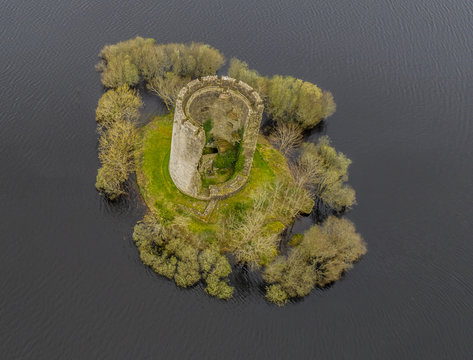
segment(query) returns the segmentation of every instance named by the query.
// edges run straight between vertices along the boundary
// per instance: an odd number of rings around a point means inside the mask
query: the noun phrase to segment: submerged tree
[[[230,67],[229,65],[228,75],[233,78],[240,80],[246,83],[255,89],[260,95],[264,100],[267,96],[268,88],[268,78],[262,76],[255,70],[249,69],[248,64],[242,61],[235,58],[230,59]]]
[[[140,252],[140,256],[144,264],[149,266],[159,274],[175,281],[176,285],[183,287],[189,287],[198,283],[201,279],[205,281],[207,294],[226,300],[232,296],[234,289],[228,283],[228,276],[231,272],[231,267],[226,257],[219,252],[216,246],[210,245],[202,246],[194,235],[175,224],[167,227],[160,224],[154,215],[148,214],[135,226],[133,238]]]
[[[154,45],[154,39],[145,39],[141,37],[136,38],[110,45],[106,45],[100,52],[99,56],[102,60],[95,68],[102,73],[101,79],[103,86],[110,88],[115,88],[124,85],[133,86],[137,84],[141,81],[140,76],[140,70],[139,65],[142,66],[143,53],[142,49],[148,49]]]
[[[296,122],[305,129],[314,128],[322,119],[332,115],[335,110],[335,104],[331,93],[322,91],[317,85],[289,76],[283,76],[277,75],[270,79],[269,86],[267,107],[268,111],[275,120],[284,122],[287,121],[292,121]]]
[[[137,137],[137,131],[133,122],[139,118],[139,109],[142,105],[141,99],[136,91],[129,88],[128,85],[122,85],[116,89],[112,89],[106,92],[99,101],[96,113],[96,118],[98,125],[98,130],[101,136],[99,140],[99,158],[101,165],[98,171],[96,181],[96,188],[112,199],[114,199],[125,193],[122,185],[127,180],[129,175],[134,169],[134,149]]]
[[[355,192],[352,187],[346,184],[348,177],[348,168],[351,162],[344,154],[335,150],[330,144],[330,140],[327,136],[323,136],[318,140],[317,144],[309,143],[303,143],[301,154],[297,162],[293,168],[293,173],[296,180],[299,184],[311,190],[314,196],[338,212],[351,208],[355,203]]]
[[[357,233],[353,224],[348,220],[330,216],[321,226],[313,225],[304,235],[301,242],[291,251],[288,257],[280,257],[266,267],[263,276],[268,285],[266,297],[271,301],[279,305],[285,304],[290,298],[306,296],[316,285],[323,286],[339,279],[343,272],[349,270],[354,262],[366,253],[366,246],[361,236]]]
[[[155,44],[154,39],[137,38],[105,46],[100,53],[102,60],[97,66],[97,70],[102,71],[102,82],[105,87],[114,88],[124,85],[134,86],[143,81],[151,92],[163,98],[165,104],[168,109],[173,106],[180,88],[192,79],[209,75],[215,75],[218,70],[225,62],[223,55],[217,50],[206,44],[199,43],[183,44],[174,43],[168,44]]]
[[[125,194],[122,185],[128,178],[129,174],[134,170],[134,146],[137,134],[135,126],[131,122],[123,120],[117,120],[107,131],[103,133],[99,141],[99,157],[101,164],[97,174],[96,185],[97,189],[105,193],[110,199],[114,199],[120,195]]]
[[[261,76],[257,71],[249,69],[248,64],[237,59],[231,59],[228,74],[230,76],[247,83],[259,92],[265,101],[266,110],[271,117],[278,122],[294,122],[300,125],[304,129],[314,128],[321,120],[330,116],[335,112],[336,106],[331,93],[327,91],[322,91],[317,85],[289,76],[276,75],[271,78]]]
[[[122,86],[109,90],[103,94],[98,103],[96,111],[96,120],[99,125],[103,127],[111,127],[116,120],[136,121],[140,117],[139,109],[143,104],[136,90],[130,89],[127,84]]]

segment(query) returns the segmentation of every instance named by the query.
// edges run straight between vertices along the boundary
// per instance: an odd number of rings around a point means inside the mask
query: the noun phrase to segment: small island
[[[111,201],[126,194],[130,174],[135,173],[137,185],[149,212],[135,227],[133,237],[143,263],[159,274],[173,280],[179,287],[191,287],[201,283],[208,294],[223,299],[231,298],[235,291],[228,277],[234,269],[259,272],[269,301],[281,306],[291,299],[307,296],[315,286],[323,287],[339,279],[366,251],[366,245],[352,223],[342,216],[355,204],[355,192],[346,182],[351,161],[332,147],[327,136],[320,137],[316,144],[304,141],[304,133],[335,112],[335,104],[332,94],[308,82],[288,76],[264,77],[238,59],[231,59],[227,77],[216,75],[225,62],[223,54],[206,44],[156,44],[154,39],[137,38],[104,47],[100,53],[101,61],[97,66],[107,90],[99,101],[96,113],[99,137],[99,157],[101,164],[97,175],[96,188]],[[142,103],[139,89],[158,95],[168,110],[168,114],[154,116],[145,123],[139,122]],[[295,217],[310,213],[316,214],[315,224],[304,233],[287,237]],[[260,131],[263,114],[269,119],[269,126]]]

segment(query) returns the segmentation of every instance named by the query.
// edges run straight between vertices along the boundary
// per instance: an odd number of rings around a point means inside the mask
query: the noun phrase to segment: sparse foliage
[[[238,262],[248,265],[253,270],[257,269],[263,265],[272,261],[278,255],[277,247],[279,243],[279,234],[276,232],[268,231],[267,227],[268,223],[268,214],[266,211],[270,197],[269,192],[265,191],[254,201],[253,208],[246,212],[241,222],[231,231],[232,247],[233,253]]]
[[[355,192],[352,187],[346,184],[348,177],[348,168],[351,162],[344,154],[335,150],[330,144],[330,139],[324,135],[318,141],[316,145],[309,143],[302,144],[302,152],[297,162],[293,168],[293,173],[297,183],[311,190],[314,196],[321,199],[323,202],[335,210],[340,212],[351,207],[355,204]]]
[[[283,123],[277,123],[270,136],[270,140],[273,144],[277,146],[280,152],[287,156],[289,154],[296,148],[301,144],[303,138],[302,133],[302,129],[298,124],[294,123]]]
[[[151,91],[154,94],[162,98],[166,107],[170,112],[170,108],[174,105],[177,98],[179,92],[184,85],[189,82],[190,79],[186,77],[184,78],[177,75],[171,72],[167,72],[162,76],[155,76],[150,79],[147,83],[147,89]]]
[[[307,209],[312,203],[305,190],[289,184],[278,182],[268,187],[254,200],[252,208],[245,211],[240,220],[233,218],[228,219],[230,226],[224,236],[229,236],[231,240],[231,250],[238,262],[248,265],[251,269],[255,270],[273,261],[278,254],[278,248],[280,241],[280,234],[286,226],[280,221],[286,221],[293,218],[303,209]]]

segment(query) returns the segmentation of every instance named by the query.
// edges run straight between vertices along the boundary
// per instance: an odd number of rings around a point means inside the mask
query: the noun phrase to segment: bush
[[[227,277],[231,272],[231,267],[224,255],[221,255],[215,247],[211,247],[201,252],[199,256],[199,262],[202,273],[202,276],[207,285],[205,290],[209,295],[224,299],[228,299],[232,297],[234,288],[229,285]]]
[[[231,267],[225,256],[220,254],[215,246],[211,245],[202,251],[196,246],[197,240],[183,228],[174,225],[169,227],[163,227],[153,215],[148,214],[134,227],[133,239],[139,250],[141,258],[144,264],[150,266],[157,273],[175,281],[176,285],[183,287],[193,286],[203,278],[206,283],[206,292],[222,299],[227,299],[231,297],[234,290],[228,283],[228,276],[231,272]]]
[[[172,238],[165,246],[166,251],[174,255],[177,259],[177,270],[174,276],[174,279],[177,285],[182,287],[186,287],[194,285],[200,280],[200,276],[198,258],[198,250],[196,249],[182,238]]]
[[[268,104],[267,102],[268,111],[275,120],[281,122],[293,121],[296,122],[305,129],[314,128],[322,119],[332,115],[335,110],[335,104],[331,93],[322,91],[317,85],[293,77],[277,75],[270,79],[268,94]]]
[[[117,120],[135,121],[140,117],[139,109],[143,104],[139,95],[136,91],[129,88],[127,84],[114,89],[109,90],[103,94],[98,103],[98,106],[96,110],[96,120],[100,126],[109,127]]]
[[[331,93],[327,91],[322,91],[317,85],[289,76],[276,75],[269,79],[260,75],[257,71],[248,69],[248,64],[237,59],[231,59],[228,74],[230,76],[247,83],[260,93],[265,102],[266,110],[271,117],[278,122],[294,122],[300,125],[304,129],[308,129],[317,125],[321,120],[330,116],[335,112],[336,106]]]
[[[130,122],[122,120],[116,120],[106,132],[103,132],[99,142],[99,158],[101,163],[101,167],[98,171],[96,185],[97,189],[107,195],[110,199],[114,199],[124,193],[122,185],[128,178],[130,172],[134,170],[134,154],[133,154],[137,133],[134,125]]]
[[[266,297],[269,301],[281,306],[287,303],[288,299],[288,295],[287,294],[280,285],[272,285],[268,287],[267,288]]]
[[[102,60],[97,66],[97,70],[102,72],[102,84],[107,87],[114,88],[124,85],[134,86],[143,81],[146,83],[148,89],[162,98],[168,109],[173,105],[180,89],[191,79],[209,75],[215,75],[218,70],[225,62],[223,55],[217,50],[206,44],[199,43],[183,44],[171,44],[157,45],[153,39],[136,38],[112,45],[105,46],[100,53]]]
[[[250,70],[247,63],[239,60],[233,57],[230,61],[230,67],[229,65],[228,75],[233,78],[240,80],[246,83],[255,89],[259,93],[262,98],[266,98],[267,94],[268,80],[267,78],[262,76],[255,70]]]
[[[133,235],[133,240],[139,248],[144,246],[149,247],[153,243],[162,246],[163,244],[165,233],[165,229],[158,221],[153,215],[147,214],[143,219],[135,225]]]
[[[221,169],[230,169],[234,168],[237,160],[238,154],[238,149],[233,148],[235,149],[232,149],[222,153],[218,153],[218,154],[214,160],[214,166]]]
[[[333,216],[329,216],[320,228],[320,233],[318,228],[312,227],[309,231],[304,234],[304,248],[308,255],[312,257],[315,256],[318,265],[317,270],[317,285],[324,286],[339,279],[344,272],[352,268],[352,264],[357,261],[360,257],[366,253],[366,245],[360,235],[356,232],[354,224],[350,221],[346,219]]]
[[[102,72],[101,81],[104,86],[110,88],[115,88],[124,85],[134,86],[140,82],[140,70],[138,65],[143,66],[142,61],[145,57],[143,55],[143,49],[146,48],[148,49],[155,44],[153,39],[144,39],[138,36],[137,38],[105,46],[101,51],[99,55],[103,60],[95,67]]]
[[[348,180],[348,168],[351,162],[344,154],[335,150],[330,144],[330,139],[324,135],[318,140],[317,144],[307,143],[303,143],[301,153],[296,165],[293,169],[294,176],[298,184],[307,188],[312,191],[313,195],[321,200],[330,207],[339,212],[349,209],[356,203],[355,192],[352,187],[346,184]]]
[[[263,279],[269,284],[266,297],[271,301],[280,305],[290,298],[307,296],[315,285],[324,286],[339,279],[343,273],[351,268],[353,263],[366,253],[366,246],[360,235],[356,233],[354,225],[348,220],[330,216],[321,226],[313,225],[304,235],[301,242],[292,250],[288,257],[279,257],[264,270]]]

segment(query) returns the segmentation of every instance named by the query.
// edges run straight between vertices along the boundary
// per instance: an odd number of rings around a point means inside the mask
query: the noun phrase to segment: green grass
[[[292,181],[288,166],[284,156],[275,149],[261,136],[259,139],[248,181],[241,191],[229,198],[219,201],[218,206],[205,223],[186,208],[203,214],[208,202],[195,199],[181,193],[174,184],[169,174],[168,168],[172,133],[172,114],[162,116],[158,116],[152,119],[150,123],[141,129],[141,134],[137,149],[137,167],[136,172],[141,194],[149,208],[164,224],[170,223],[178,216],[185,217],[188,223],[187,227],[190,231],[199,235],[204,242],[211,242],[215,240],[215,233],[229,211],[236,215],[244,213],[252,204],[253,199],[269,184],[275,181],[277,177],[288,181]],[[282,231],[278,226],[277,231]]]
[[[175,213],[181,208],[179,205],[193,208],[199,211],[204,211],[207,202],[194,199],[181,193],[174,184],[169,174],[168,168],[172,133],[172,115],[167,115],[155,118],[148,125],[143,128],[140,141],[141,147],[138,153],[137,171],[139,184],[141,192],[148,206],[153,210],[157,210],[158,216],[165,212],[168,216],[175,216]]]

